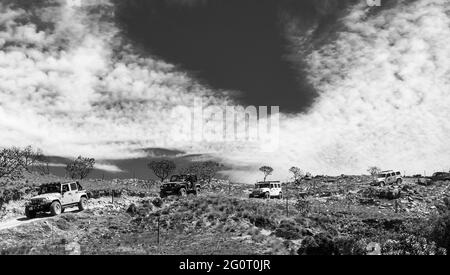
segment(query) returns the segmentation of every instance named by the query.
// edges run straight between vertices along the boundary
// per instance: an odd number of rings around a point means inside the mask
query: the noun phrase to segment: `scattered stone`
[[[137,213],[138,212],[137,208],[135,204],[131,204],[128,208],[126,212],[133,215]]]
[[[370,255],[381,255],[381,247],[379,243],[372,242],[368,244],[366,248],[367,253],[365,254]]]
[[[155,198],[154,200],[153,198],[152,204],[157,207],[159,208],[162,207],[163,203],[163,200],[160,198]]]

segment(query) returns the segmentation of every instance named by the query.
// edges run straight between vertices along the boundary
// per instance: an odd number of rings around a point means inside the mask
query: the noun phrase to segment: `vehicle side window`
[[[272,184],[270,184],[270,188],[274,188],[274,185]]]
[[[70,185],[71,191],[75,191],[78,190],[77,185],[76,183],[71,183]]]
[[[69,190],[69,185],[68,184],[64,184],[63,186],[62,184],[62,190],[63,194],[64,192],[68,192]]]
[[[396,175],[400,175],[400,172],[396,172]]]

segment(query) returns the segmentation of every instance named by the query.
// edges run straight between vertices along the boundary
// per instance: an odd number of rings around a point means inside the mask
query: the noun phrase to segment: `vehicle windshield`
[[[186,178],[182,175],[173,175],[172,177],[171,175],[170,182],[184,181],[184,178]]]
[[[255,188],[270,188],[270,183],[257,183],[256,185],[255,183]]]
[[[385,178],[386,176],[386,174],[378,174],[378,176],[376,177],[381,178]]]
[[[59,184],[52,184],[50,185],[45,185],[41,186],[39,191],[38,194],[56,193],[60,193],[61,192]]]

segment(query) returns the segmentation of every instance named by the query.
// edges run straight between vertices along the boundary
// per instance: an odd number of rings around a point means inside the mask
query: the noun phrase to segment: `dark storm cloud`
[[[176,64],[216,90],[237,90],[236,99],[245,104],[252,105],[279,105],[282,112],[300,112],[306,110],[313,101],[316,93],[306,80],[305,75],[297,59],[295,69],[288,55],[290,45],[285,36],[285,24],[294,20],[306,31],[318,25],[316,32],[316,41],[325,36],[329,37],[327,32],[339,16],[352,1],[323,0],[319,1],[263,0],[212,0],[208,1],[198,0],[130,0],[126,1],[117,1],[117,15],[128,37],[139,44],[148,54],[155,55],[169,62]]]

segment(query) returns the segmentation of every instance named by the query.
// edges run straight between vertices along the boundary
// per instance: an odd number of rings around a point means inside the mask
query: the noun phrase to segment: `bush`
[[[308,214],[311,210],[311,204],[308,200],[299,198],[296,202],[295,207],[295,208],[299,213],[304,215]]]
[[[354,237],[349,236],[347,237],[339,237],[334,239],[334,243],[339,255],[365,255],[366,253],[366,242],[363,240],[358,240],[358,239]]]
[[[447,255],[449,254],[450,250],[450,211],[448,211],[445,213],[436,220],[433,227],[431,235],[433,240],[434,240],[439,247],[442,247],[446,249]]]
[[[382,246],[382,251],[381,249],[383,255],[442,255],[446,253],[443,250],[437,247],[435,243],[423,237],[403,233],[394,240],[387,240]]]
[[[302,236],[302,229],[295,221],[289,220],[282,220],[279,225],[276,229],[274,233],[277,237],[281,237],[290,240],[300,239]]]
[[[297,252],[300,255],[338,255],[339,252],[331,236],[324,233],[320,233],[314,236],[308,236],[302,241],[301,246]]]

